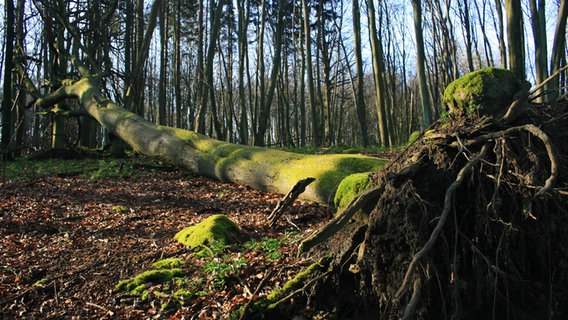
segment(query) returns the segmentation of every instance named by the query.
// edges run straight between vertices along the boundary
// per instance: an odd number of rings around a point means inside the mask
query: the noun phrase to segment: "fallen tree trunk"
[[[78,98],[86,111],[102,125],[133,148],[137,152],[188,169],[197,174],[228,182],[246,185],[258,190],[285,194],[300,180],[310,177],[315,177],[316,181],[308,187],[302,195],[303,199],[324,203],[332,204],[337,186],[348,175],[361,172],[378,171],[383,167],[385,160],[359,155],[306,155],[265,148],[233,144],[215,140],[191,131],[152,124],[141,117],[124,109],[102,96],[99,90],[100,77],[96,75],[87,75],[76,81],[69,81],[53,93],[36,101],[40,107],[48,107],[66,98],[73,97]]]

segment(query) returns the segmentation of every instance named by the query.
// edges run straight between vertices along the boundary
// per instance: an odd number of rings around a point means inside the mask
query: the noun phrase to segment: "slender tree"
[[[12,139],[15,137],[15,123],[16,115],[14,107],[14,102],[12,96],[12,71],[14,67],[13,59],[14,57],[14,48],[15,34],[14,30],[15,18],[15,8],[13,0],[5,0],[5,19],[4,23],[5,31],[5,39],[4,70],[3,78],[2,113],[2,126],[0,146],[1,156],[4,159],[13,159],[13,153],[9,151]]]
[[[265,93],[261,92],[258,122],[258,127],[255,133],[254,142],[255,145],[265,145],[265,137],[269,122],[270,110],[272,102],[273,101],[280,70],[281,56],[283,43],[284,27],[284,1],[280,0],[279,1],[276,7],[277,13],[277,25],[274,36],[274,54],[270,76],[268,89]]]
[[[366,109],[364,95],[364,83],[363,64],[361,38],[361,29],[359,0],[352,0],[353,31],[354,43],[354,51],[356,67],[356,88],[355,101],[361,136],[361,144],[366,147],[369,143],[367,129]]]
[[[530,0],[531,18],[531,22],[535,51],[535,59],[536,79],[537,85],[544,81],[548,76],[548,63],[547,58],[548,54],[547,45],[546,24],[545,9],[545,4],[544,0],[534,0]],[[540,92],[546,91],[546,86],[539,91]]]
[[[425,55],[422,22],[422,5],[420,0],[412,0],[412,4],[414,15],[414,27],[416,42],[417,57],[416,58],[420,95],[422,105],[423,117],[422,125],[427,128],[433,121],[432,114],[425,69]]]
[[[508,59],[510,64],[508,68],[520,78],[526,79],[524,42],[523,21],[521,0],[505,0],[505,4],[507,16],[507,41],[509,49]]]
[[[312,54],[310,12],[308,4],[308,0],[302,0],[303,16],[304,47],[305,55],[306,70],[308,93],[308,97],[311,114],[311,121],[312,145],[318,148],[321,144],[321,136],[319,124],[319,117],[316,102],[316,94],[314,84],[314,71],[312,63]]]
[[[568,15],[568,0],[561,0],[559,6],[559,10],[553,42],[551,61],[550,66],[552,75],[554,73],[567,63],[566,58],[566,31]],[[557,76],[550,84],[550,88],[554,89],[560,87],[560,82]],[[548,100],[553,101],[557,99],[558,95],[558,90],[554,90],[554,92],[549,96]],[[568,77],[565,73],[564,80]]]

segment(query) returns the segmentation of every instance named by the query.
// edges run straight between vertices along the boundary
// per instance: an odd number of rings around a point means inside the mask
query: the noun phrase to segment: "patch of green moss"
[[[343,208],[346,206],[361,193],[373,187],[373,182],[370,177],[370,171],[365,173],[358,173],[350,175],[344,178],[341,182],[338,187],[334,198],[334,202],[335,206],[339,209]]]
[[[516,95],[523,90],[530,88],[530,84],[523,79],[519,79],[515,74],[508,70],[504,69],[490,67],[485,68],[469,73],[449,84],[444,92],[443,102],[449,108],[450,112],[459,115],[470,115],[474,114],[487,115],[491,115],[503,113],[506,109],[514,100]]]
[[[133,278],[122,281],[115,287],[114,292],[124,292],[128,291],[137,294],[139,294],[143,292],[147,283],[151,283],[155,284],[164,283],[170,281],[175,278],[184,276],[183,270],[178,268],[173,269],[153,270],[145,271],[138,275]]]
[[[215,240],[227,243],[232,239],[240,232],[238,226],[225,215],[214,215],[204,220],[198,224],[184,229],[178,232],[174,237],[175,240],[187,246],[194,248],[214,241]]]
[[[297,274],[294,278],[289,281],[280,289],[276,289],[272,292],[266,297],[268,301],[272,302],[276,302],[285,297],[294,291],[302,287],[309,278],[317,271],[326,269],[331,261],[331,256],[325,256],[317,262],[312,264],[302,271]]]
[[[407,145],[410,145],[416,141],[420,137],[421,133],[422,132],[418,130],[411,133],[408,139]]]
[[[181,267],[185,264],[185,260],[178,258],[168,258],[170,259],[165,259],[157,261],[152,264],[153,268],[158,270],[165,269],[179,268]]]
[[[44,286],[50,282],[51,281],[47,278],[43,278],[39,280],[34,283],[34,286]]]
[[[180,289],[175,292],[174,292],[173,296],[177,299],[182,300],[188,300],[192,298],[196,295],[193,291],[190,291],[186,289]]]
[[[112,212],[117,213],[125,213],[129,211],[129,209],[127,207],[118,205],[117,206],[113,206],[111,209]]]

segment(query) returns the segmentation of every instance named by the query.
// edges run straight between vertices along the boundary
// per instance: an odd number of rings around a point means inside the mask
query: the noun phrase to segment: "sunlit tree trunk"
[[[504,19],[502,7],[503,5],[501,0],[495,0],[495,6],[498,20],[496,21],[497,27],[497,31],[498,31],[497,35],[499,43],[499,48],[501,63],[501,68],[508,68],[507,50],[505,42]]]
[[[303,16],[304,46],[306,67],[306,71],[308,92],[308,97],[311,114],[311,121],[312,147],[319,147],[321,144],[320,136],[321,136],[319,125],[319,119],[316,102],[316,94],[314,84],[312,60],[311,38],[310,17],[310,11],[308,5],[308,0],[302,0]]]
[[[187,123],[185,115],[183,111],[182,96],[182,92],[181,81],[182,75],[181,68],[182,64],[181,57],[181,8],[181,0],[176,0],[175,5],[175,10],[174,14],[175,18],[174,25],[174,58],[175,74],[173,78],[174,85],[175,107],[175,119],[176,127],[186,129],[187,127]]]
[[[424,127],[429,127],[433,120],[432,114],[425,69],[425,57],[422,24],[422,5],[420,0],[412,0],[412,3],[414,15],[414,27],[416,39],[417,61],[417,69],[419,85],[423,114],[423,120],[422,122]]]
[[[508,58],[509,60],[509,69],[521,79],[526,79],[525,62],[524,40],[523,25],[523,21],[521,4],[521,0],[505,0],[505,4],[507,16],[507,39],[509,50]]]
[[[269,121],[271,105],[273,100],[280,70],[281,57],[284,28],[284,10],[282,1],[280,1],[278,5],[277,24],[274,36],[274,54],[269,81],[269,86],[266,92],[261,92],[258,121],[258,127],[255,133],[254,142],[255,145],[265,145],[265,136],[269,125]],[[260,59],[265,59],[261,52],[258,53],[262,55]],[[260,80],[264,82],[264,78]]]
[[[366,109],[364,94],[364,85],[363,62],[362,54],[361,35],[360,9],[359,4],[359,0],[352,0],[353,29],[354,47],[354,51],[357,75],[355,100],[357,115],[360,124],[361,142],[362,146],[366,146],[369,144],[367,128]]]
[[[389,142],[385,102],[384,79],[383,80],[384,67],[382,43],[379,37],[376,25],[375,7],[374,6],[373,0],[367,0],[367,6],[369,25],[369,34],[371,41],[372,54],[373,68],[373,72],[375,84],[375,102],[377,110],[379,126],[379,132],[382,146],[389,146]]]
[[[203,100],[205,67],[204,58],[204,46],[205,44],[204,39],[205,25],[204,0],[199,0],[198,10],[197,43],[196,41],[197,53],[197,60],[195,80],[195,85],[194,92],[195,90],[193,105],[197,107],[196,117],[194,125],[194,130],[201,134],[205,134],[205,119],[206,109],[202,104]]]

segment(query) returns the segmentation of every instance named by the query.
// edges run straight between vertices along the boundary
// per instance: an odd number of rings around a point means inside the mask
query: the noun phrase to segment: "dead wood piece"
[[[506,113],[500,120],[506,123],[509,123],[515,120],[522,114],[524,110],[524,106],[529,97],[542,88],[546,84],[554,78],[560,75],[564,70],[568,69],[568,65],[557,70],[557,71],[534,88],[521,93],[518,98],[511,104]]]
[[[277,205],[272,212],[269,217],[269,226],[272,227],[274,226],[278,218],[280,218],[286,209],[288,207],[304,192],[307,186],[317,179],[312,177],[308,177],[308,178],[298,181],[285,197],[280,200]]]
[[[348,204],[343,211],[339,213],[326,225],[320,229],[314,234],[303,241],[302,242],[299,247],[299,254],[306,252],[317,245],[327,240],[349,222],[353,215],[366,205],[370,200],[375,199],[381,194],[383,188],[375,187],[362,193]]]

